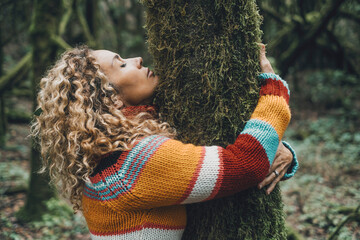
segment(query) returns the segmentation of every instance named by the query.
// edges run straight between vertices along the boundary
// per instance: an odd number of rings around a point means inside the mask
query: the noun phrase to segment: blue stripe
[[[129,182],[133,183],[139,173],[141,168],[148,159],[153,153],[167,138],[158,136],[154,137],[152,135],[149,139],[145,139],[140,143],[133,148],[128,155],[123,165],[117,173],[108,177],[105,179],[107,184],[110,185],[114,183],[118,182],[118,178],[123,179],[123,183],[126,184]],[[136,170],[135,176],[131,176],[134,170]],[[125,180],[124,178],[127,173],[127,177]],[[157,141],[160,139],[159,143]],[[141,158],[143,160],[140,162]],[[133,167],[130,169],[131,165]],[[130,184],[129,188],[132,186]]]
[[[135,159],[137,159],[133,164],[133,166],[130,171],[127,177],[124,181],[126,185],[129,181],[130,183],[128,187],[129,188],[131,188],[131,186],[134,182],[141,170],[143,166],[154,152],[167,138],[163,137],[159,137],[155,139],[145,146],[148,146],[144,149],[139,149],[140,155]],[[134,176],[132,176],[134,170],[135,172]],[[143,160],[140,162],[141,158]]]
[[[298,159],[297,161],[297,156],[295,151],[290,145],[290,144],[284,141],[282,141],[283,145],[289,149],[293,156],[293,159],[291,164],[287,171],[287,172],[283,177],[283,179],[287,179],[293,177],[297,170],[298,170],[299,166]]]
[[[96,192],[91,192],[94,190],[90,185],[86,184],[86,186],[84,188],[83,194],[88,197],[94,199],[101,200],[101,198],[99,197],[97,192],[95,191]],[[92,196],[95,195],[97,196]],[[94,195],[91,195],[92,194]]]
[[[256,119],[250,119],[245,126],[244,130],[240,133],[243,134],[248,134],[254,137],[258,140],[265,150],[266,153],[271,166],[275,156],[279,143],[279,138],[277,133],[275,129],[268,123],[264,121]]]
[[[119,195],[127,191],[132,187],[140,172],[145,163],[149,160],[150,156],[169,138],[161,136],[151,136],[144,139],[137,144],[129,153],[126,158],[124,163],[121,167],[116,173],[106,177],[106,187],[101,181],[94,184],[97,191],[106,190],[105,192],[99,192],[100,196],[105,200],[116,198]],[[113,184],[115,185],[109,189],[108,187]],[[111,193],[112,192],[111,196],[104,197]],[[126,173],[128,173],[126,178],[124,180]],[[128,184],[126,187],[122,184]]]
[[[288,85],[286,81],[283,80],[280,76],[273,73],[263,73],[258,76],[259,79],[267,80],[265,79],[274,79],[282,82],[285,87],[287,88],[289,96],[290,96],[290,90]]]
[[[124,177],[127,170],[130,166],[133,160],[142,148],[146,147],[148,143],[152,141],[153,139],[157,137],[158,136],[151,136],[146,138],[141,141],[136,145],[135,145],[129,153],[124,163],[119,170],[115,173],[105,178],[106,183],[109,184],[116,182]],[[107,187],[105,186],[101,187],[102,183],[103,182],[99,182],[94,184],[94,185],[99,192],[99,190],[103,190]]]
[[[89,198],[99,200],[103,200],[101,198],[92,196],[90,195],[85,192],[82,193]]]

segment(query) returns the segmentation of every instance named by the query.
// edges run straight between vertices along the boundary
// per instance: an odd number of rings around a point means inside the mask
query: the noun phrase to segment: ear
[[[124,105],[124,103],[119,95],[116,95],[114,99],[114,103],[116,108],[119,109],[123,107]]]

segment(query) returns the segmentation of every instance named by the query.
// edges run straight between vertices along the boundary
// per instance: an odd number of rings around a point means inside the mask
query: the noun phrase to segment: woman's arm
[[[259,102],[254,112],[235,142],[225,148],[214,146],[195,146],[191,144],[184,144],[179,141],[160,136],[150,136],[143,139],[131,150],[123,153],[111,168],[97,174],[92,178],[93,186],[99,194],[99,199],[118,210],[142,209],[179,204],[183,204],[204,201],[232,194],[256,185],[265,178],[274,159],[279,143],[290,120],[289,97],[289,91],[286,83],[274,74],[264,74],[259,77],[264,78],[265,83],[261,88]]]

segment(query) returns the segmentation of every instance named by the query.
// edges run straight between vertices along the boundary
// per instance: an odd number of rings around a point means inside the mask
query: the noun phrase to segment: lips
[[[153,73],[152,71],[148,69],[147,77],[149,78],[150,77],[154,74]]]

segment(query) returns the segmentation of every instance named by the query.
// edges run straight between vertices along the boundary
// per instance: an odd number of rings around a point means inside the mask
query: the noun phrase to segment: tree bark
[[[33,14],[32,24],[30,30],[30,37],[33,51],[32,56],[32,66],[33,76],[32,80],[33,96],[33,111],[36,107],[36,95],[39,82],[41,78],[51,63],[53,63],[57,55],[58,45],[51,40],[51,36],[56,35],[62,12],[62,5],[61,0],[55,0],[51,1],[43,0],[35,0]],[[29,189],[26,201],[24,208],[20,211],[19,215],[22,220],[27,221],[33,220],[41,218],[42,214],[47,210],[45,202],[55,195],[49,185],[49,179],[47,175],[39,175],[37,172],[41,164],[40,153],[34,148],[32,148],[31,155],[31,171]]]
[[[6,146],[5,145],[6,136],[7,122],[5,110],[5,103],[4,94],[1,94],[0,99],[0,147]],[[4,75],[3,74],[3,56],[4,58],[3,51],[3,41],[2,30],[2,26],[0,26],[0,76]]]
[[[148,31],[149,52],[154,56],[155,70],[161,80],[155,101],[164,119],[177,129],[179,140],[200,145],[217,145],[224,146],[233,142],[249,118],[257,103],[259,86],[256,77],[259,72],[258,47],[256,43],[260,41],[261,37],[260,24],[261,18],[254,0],[231,0],[227,1],[199,0],[186,1],[182,0],[143,0],[147,14],[146,26]],[[277,188],[270,196],[266,196],[264,192],[254,188],[226,198],[191,205],[187,206],[188,220],[183,239],[285,239],[286,235],[280,190]]]

